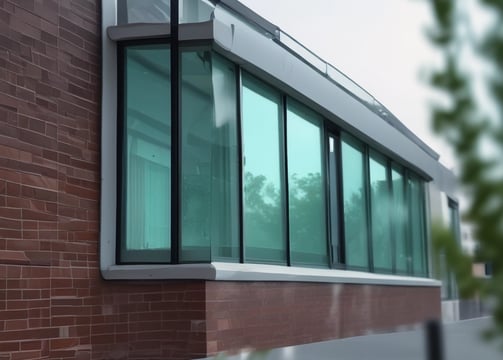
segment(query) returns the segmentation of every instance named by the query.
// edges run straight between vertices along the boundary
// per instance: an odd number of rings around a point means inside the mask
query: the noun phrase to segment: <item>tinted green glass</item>
[[[171,180],[171,154],[170,79],[170,51],[168,45],[144,45],[125,48],[124,71],[124,110],[123,160],[122,173],[122,216],[121,262],[170,262],[170,230],[171,198],[170,194]]]
[[[281,170],[281,97],[279,93],[245,74],[243,78],[242,101],[242,123],[244,190],[244,229],[245,259],[250,262],[263,262],[286,263],[286,244],[284,235],[283,206],[283,183],[284,175]]]
[[[460,227],[459,212],[458,204],[453,201],[449,199],[448,201],[449,213],[449,219],[450,227],[454,235],[454,237],[459,244],[461,241]]]
[[[393,233],[395,242],[395,264],[397,273],[406,274],[408,271],[408,265],[410,261],[407,244],[408,237],[406,228],[408,215],[408,210],[405,203],[404,186],[404,180],[402,170],[393,164],[392,171],[392,191],[393,193],[392,208]]]
[[[385,271],[389,272],[393,270],[392,255],[391,228],[390,213],[390,202],[391,198],[387,173],[386,159],[375,152],[371,152],[369,160],[369,164],[371,216],[371,220],[373,263],[375,271]]]
[[[207,49],[189,51],[181,51],[181,127],[182,133],[181,142],[182,166],[181,223],[182,227],[181,250],[181,261],[208,261],[221,258],[237,261],[239,259],[237,158],[236,95],[235,69],[233,65]]]
[[[322,175],[322,131],[320,125],[323,121],[318,115],[299,104],[289,100],[287,111],[287,140],[288,166],[290,247],[292,264],[306,264],[327,266],[328,262],[325,217],[325,202],[324,183]]]
[[[416,177],[410,176],[408,180],[409,202],[409,223],[412,247],[412,269],[414,274],[423,276],[427,274],[426,267],[426,250],[425,223],[424,206],[423,183],[418,179]]]
[[[366,201],[366,197],[364,185],[364,161],[363,146],[355,140],[347,136],[343,136],[342,141],[342,164],[343,194],[344,218],[345,247],[346,251],[346,262],[348,266],[368,269],[368,251]]]
[[[445,254],[442,252],[440,255],[440,259],[442,279],[442,297],[444,298],[453,299],[457,297],[457,285],[454,273],[447,270],[446,262],[445,258]],[[458,204],[450,199],[448,199],[449,217],[450,227],[457,242],[460,243],[460,230],[459,215]]]

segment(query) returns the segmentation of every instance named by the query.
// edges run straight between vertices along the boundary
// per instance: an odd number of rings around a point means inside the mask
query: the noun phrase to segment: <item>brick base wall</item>
[[[59,268],[21,265],[0,265],[1,296],[0,301],[0,358],[17,359],[182,359],[201,358],[218,352],[245,348],[264,349],[359,335],[373,331],[390,330],[400,325],[414,324],[429,318],[440,318],[439,288],[433,288],[301,283],[175,281],[153,282],[105,281],[93,272],[71,274],[73,269],[63,270]]]
[[[206,301],[208,340],[208,352],[213,353],[231,349],[252,348],[270,348],[321,341],[331,339],[355,336],[377,331],[388,331],[402,325],[416,324],[425,320],[441,317],[439,288],[336,284],[304,283],[267,283],[207,282],[206,287],[207,297]]]
[[[194,357],[203,357],[207,354],[205,320],[205,283],[201,281],[137,282],[107,282],[101,279],[97,272],[75,267],[67,268],[20,265],[0,265],[0,359],[139,359],[186,359]]]

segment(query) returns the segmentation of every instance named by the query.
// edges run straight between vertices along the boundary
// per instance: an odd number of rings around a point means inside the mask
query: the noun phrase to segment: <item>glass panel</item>
[[[339,220],[339,199],[338,182],[337,178],[338,174],[338,141],[334,136],[330,135],[328,138],[329,152],[329,185],[330,217],[330,241],[333,251],[334,263],[339,264],[343,263],[342,244],[339,233],[340,229]]]
[[[183,51],[181,55],[181,82],[181,114],[182,182],[181,215],[182,234],[181,261],[209,261],[213,258],[239,259],[238,214],[236,97],[235,69],[233,65],[208,50],[201,49],[189,51]]]
[[[344,136],[342,143],[342,167],[344,215],[345,248],[346,252],[346,264],[350,267],[356,267],[368,269],[368,252],[366,202],[366,198],[364,186],[364,161],[363,146],[348,136]]]
[[[212,193],[213,203],[220,205],[212,208],[211,213],[215,224],[211,241],[212,245],[212,259],[222,259],[239,261],[239,249],[240,245],[239,236],[239,181],[238,157],[237,100],[236,69],[235,65],[213,52],[212,83],[214,102],[214,115],[213,119],[214,137],[214,148],[215,158],[213,162],[213,170],[212,181],[214,185]]]
[[[122,217],[121,262],[170,262],[170,256],[171,172],[170,63],[170,51],[168,45],[145,45],[125,48],[124,99],[124,122],[122,178]]]
[[[442,282],[442,295],[450,299],[453,299],[457,297],[457,285],[455,277],[452,272],[447,270],[445,263],[445,254],[440,254],[441,267],[441,274],[443,275]],[[461,240],[460,237],[460,230],[459,215],[458,204],[449,198],[448,200],[450,227],[453,233],[455,239],[459,244]]]
[[[131,23],[170,23],[170,0],[118,0],[118,23],[121,25]],[[209,21],[214,10],[214,6],[209,0],[179,0],[179,23],[193,23]]]
[[[384,271],[391,272],[393,268],[392,257],[391,226],[390,228],[390,194],[386,162],[385,158],[375,152],[371,152],[369,160],[369,165],[371,208],[371,220],[373,263],[375,271]]]
[[[126,18],[124,19],[119,18],[119,24],[132,23],[169,23],[170,19],[170,0],[119,0],[118,4],[119,8],[118,14],[126,14]],[[126,7],[125,11],[120,8],[125,6]]]
[[[286,263],[286,248],[285,244],[282,200],[283,192],[282,184],[284,179],[281,169],[281,143],[280,138],[281,130],[281,99],[280,94],[247,75],[243,75],[242,104],[242,123],[244,190],[244,231],[245,257],[247,261]]]
[[[325,202],[324,183],[322,179],[322,131],[320,125],[323,121],[318,115],[293,101],[288,101],[287,118],[287,138],[288,164],[290,247],[292,264],[328,265],[325,217]]]
[[[458,204],[453,201],[449,199],[448,202],[449,210],[450,226],[454,236],[455,240],[459,243],[461,242],[460,228],[459,215]]]
[[[408,265],[410,262],[410,256],[408,255],[407,244],[407,230],[406,228],[408,215],[407,214],[407,208],[405,203],[404,186],[404,180],[402,170],[393,164],[391,175],[392,173],[392,186],[393,196],[392,205],[393,233],[395,241],[395,264],[397,273],[406,274],[408,271]]]
[[[422,182],[418,179],[412,176],[408,178],[409,196],[409,215],[410,213],[409,224],[411,233],[412,247],[412,265],[413,273],[417,275],[426,275],[427,271],[426,270],[425,226],[424,209],[424,201],[422,187]]]
[[[195,23],[200,22],[209,21],[214,9],[214,5],[210,1],[204,0],[180,0],[179,6],[180,16],[180,23]]]

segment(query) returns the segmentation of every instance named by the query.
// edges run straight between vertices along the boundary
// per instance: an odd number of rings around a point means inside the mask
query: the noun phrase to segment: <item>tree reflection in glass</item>
[[[289,99],[287,110],[287,141],[288,163],[289,219],[289,230],[291,257],[292,264],[305,265],[315,265],[328,266],[324,183],[322,177],[323,154],[322,149],[322,133],[321,126],[323,119],[318,115],[301,104]]]
[[[282,207],[283,190],[282,185],[284,177],[281,170],[281,97],[279,93],[245,73],[243,77],[242,102],[242,125],[244,184],[244,207],[243,230],[245,249],[245,259],[250,262],[286,263],[286,243],[284,235],[284,225]]]
[[[368,269],[368,254],[366,204],[366,197],[364,191],[364,161],[363,146],[355,140],[348,136],[344,136],[342,144],[343,188],[344,218],[345,243],[346,255],[346,262],[348,266]]]

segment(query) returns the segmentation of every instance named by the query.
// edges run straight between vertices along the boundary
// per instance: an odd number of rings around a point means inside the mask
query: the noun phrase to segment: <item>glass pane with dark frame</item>
[[[170,222],[171,212],[171,164],[170,67],[170,52],[169,45],[161,44],[126,46],[123,52],[123,88],[122,99],[123,105],[121,122],[123,131],[121,148],[122,158],[120,175],[122,179],[120,217],[121,221],[120,248],[120,261],[125,262],[140,262],[145,263],[170,262],[171,232]]]

